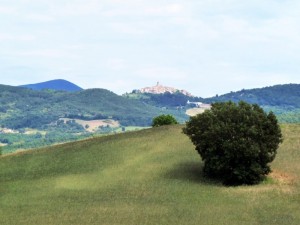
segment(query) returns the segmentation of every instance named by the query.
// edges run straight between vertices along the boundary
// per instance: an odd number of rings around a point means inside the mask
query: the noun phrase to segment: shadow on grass
[[[170,170],[165,174],[165,178],[172,179],[181,180],[187,182],[200,183],[198,184],[205,185],[222,186],[222,184],[219,180],[213,179],[211,179],[205,176],[203,172],[203,164],[198,162],[186,161],[188,162],[183,162],[179,164],[177,164]]]

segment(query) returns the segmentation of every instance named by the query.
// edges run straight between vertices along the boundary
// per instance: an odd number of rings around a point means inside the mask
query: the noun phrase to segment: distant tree
[[[171,115],[169,114],[166,115],[164,114],[159,116],[158,116],[153,119],[152,123],[152,127],[157,127],[165,125],[178,124],[177,120]]]
[[[38,132],[33,136],[38,139],[39,139],[43,137],[43,135],[39,132]]]
[[[263,180],[271,170],[268,164],[274,160],[279,145],[282,141],[282,134],[275,115],[271,112],[267,114],[256,104],[251,105],[244,102],[240,102],[236,104],[232,102],[225,102],[212,104],[212,108],[203,113],[191,118],[183,129],[183,133],[187,134],[196,147],[196,149],[204,161],[204,173],[210,177],[220,178],[224,183],[229,185],[250,184],[255,184]]]

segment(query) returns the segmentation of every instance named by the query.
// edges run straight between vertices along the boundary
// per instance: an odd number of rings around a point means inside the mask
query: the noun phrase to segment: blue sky
[[[84,88],[106,88],[120,94],[139,88],[155,85],[157,81],[164,85],[187,90],[195,95],[205,97],[237,90],[289,83],[300,83],[300,1],[292,0],[253,0],[249,1],[231,0],[74,0],[0,0],[0,83],[14,85],[33,83],[60,78],[69,80]]]

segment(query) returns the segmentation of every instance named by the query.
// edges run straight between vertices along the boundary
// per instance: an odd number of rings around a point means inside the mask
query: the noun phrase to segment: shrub
[[[212,108],[194,117],[191,117],[183,131],[190,138],[204,162],[204,174],[210,177],[218,178],[228,185],[251,184],[255,184],[263,180],[271,170],[268,164],[274,160],[279,145],[282,141],[282,134],[275,115],[271,112],[267,114],[256,104],[251,105],[244,102],[240,102],[236,104],[232,102],[218,103],[212,104]]]
[[[152,123],[152,127],[157,127],[161,126],[166,125],[178,124],[177,120],[171,115],[169,114],[166,115],[164,114],[159,116],[158,116],[153,119]]]

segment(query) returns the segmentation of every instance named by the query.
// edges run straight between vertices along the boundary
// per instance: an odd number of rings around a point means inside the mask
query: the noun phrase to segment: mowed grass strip
[[[169,126],[115,135],[59,145],[34,151],[30,151],[8,156],[3,156],[0,160],[0,224],[60,224],[64,225],[89,224],[203,224],[207,225],[262,224],[300,224],[300,186],[299,180],[300,168],[299,164],[300,156],[300,125],[282,125],[285,140],[278,151],[278,155],[272,166],[274,172],[264,183],[255,186],[225,187],[218,182],[204,178],[201,171],[203,165],[194,147],[181,131],[182,126]]]

